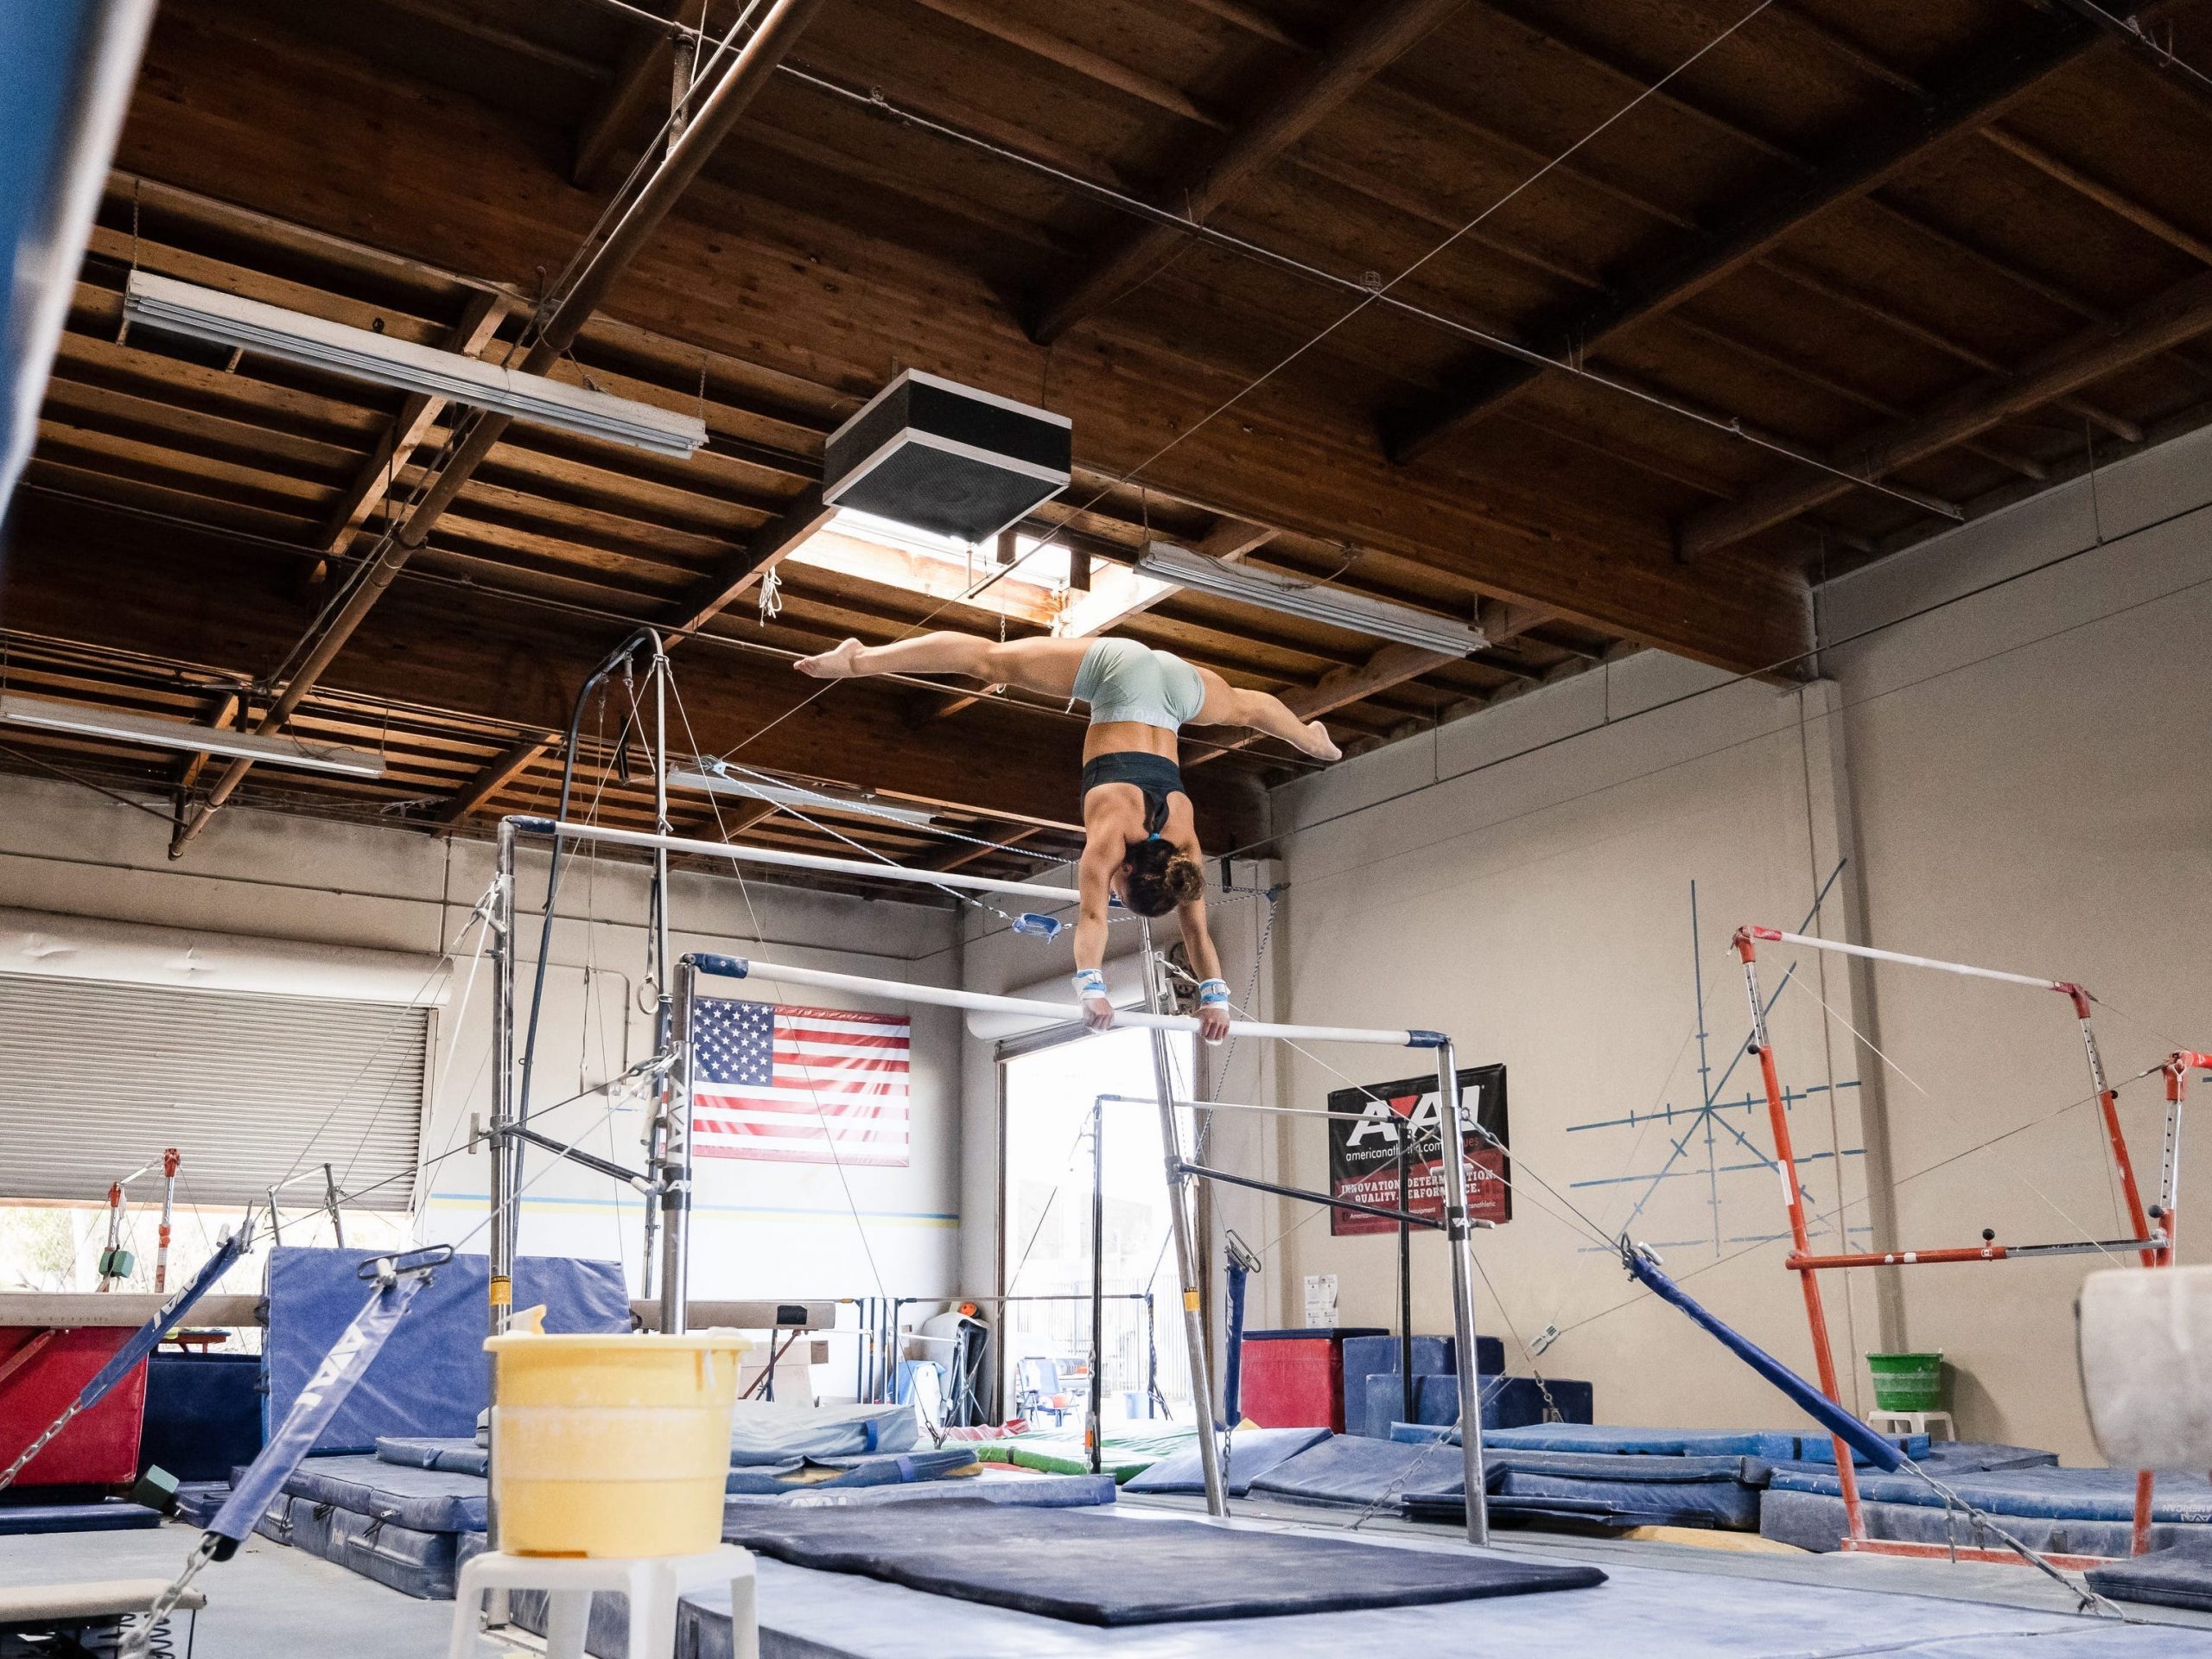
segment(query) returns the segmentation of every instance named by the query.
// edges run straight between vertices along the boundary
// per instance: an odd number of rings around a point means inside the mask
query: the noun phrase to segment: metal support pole
[[[1091,1473],[1103,1473],[1103,1422],[1104,1261],[1103,1227],[1103,1100],[1094,1099],[1091,1124],[1093,1191],[1091,1197],[1091,1313],[1089,1361],[1090,1378],[1086,1435]]]
[[[1409,1423],[1416,1421],[1412,1302],[1411,1254],[1411,1215],[1409,1168],[1409,1123],[1402,1122],[1396,1128],[1398,1189],[1398,1206],[1402,1215],[1397,1224],[1399,1289],[1400,1363],[1402,1376],[1402,1420]]]
[[[326,1162],[321,1166],[325,1179],[325,1198],[327,1209],[333,1224],[334,1243],[340,1249],[346,1246],[338,1189],[332,1164]]]
[[[667,1145],[659,1173],[664,1241],[660,1329],[664,1333],[680,1334],[687,1331],[692,1179],[692,1118],[695,1072],[691,1033],[696,1013],[697,970],[687,959],[679,970],[679,996],[667,1029],[676,1046],[676,1064],[663,1070],[660,1089],[667,1116]]]
[[[1489,1535],[1472,1279],[1471,1226],[1465,1165],[1465,1142],[1454,1047],[1448,1040],[1437,1050],[1447,1243],[1449,1247],[1459,1397],[1466,1538],[1471,1545],[1487,1546]]]
[[[181,1160],[178,1148],[166,1148],[163,1154],[163,1190],[161,1217],[157,1236],[157,1251],[153,1288],[157,1295],[165,1293],[168,1257],[172,1237],[175,1190]],[[2173,1144],[2169,1136],[2169,1148]]]
[[[513,1206],[516,1194],[510,1180],[509,1138],[503,1131],[515,1119],[514,1037],[516,986],[516,831],[512,821],[502,820],[498,834],[496,873],[489,925],[494,967],[493,1056],[494,1086],[490,1141],[489,1313],[492,1334],[505,1332],[511,1303],[515,1245]]]
[[[1160,1113],[1172,1232],[1183,1308],[1183,1320],[1208,1515],[1225,1519],[1228,1513],[1208,1361],[1208,1345],[1199,1277],[1200,1255],[1194,1243],[1189,1202],[1191,1180],[1183,1166],[1166,1033],[1156,1029],[1151,1034],[1156,1098]],[[1147,920],[1141,923],[1148,1000],[1154,1013],[1165,1015],[1173,1008],[1168,988]]]

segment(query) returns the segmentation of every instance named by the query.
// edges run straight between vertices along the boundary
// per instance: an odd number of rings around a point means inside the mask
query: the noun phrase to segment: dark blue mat
[[[1761,1497],[1760,1535],[1814,1552],[1836,1551],[1846,1529],[1845,1510],[1840,1497],[1770,1488]],[[2133,1546],[2131,1520],[2019,1516],[1992,1511],[1994,1521],[2024,1545],[2043,1553],[2124,1557]],[[1861,1507],[1870,1536],[1876,1539],[1993,1548],[2004,1548],[2003,1540],[1980,1526],[1969,1514],[1915,1503],[1867,1502]],[[2212,1537],[2212,1525],[2160,1521],[2153,1522],[2150,1543],[2154,1551]]]
[[[1414,1444],[1343,1435],[1333,1437],[1292,1458],[1251,1482],[1252,1495],[1287,1497],[1313,1503],[1363,1507],[1375,1505],[1394,1512],[1407,1491],[1459,1491],[1462,1464],[1459,1448],[1440,1441]]]
[[[1751,1532],[1758,1529],[1761,1495],[1771,1466],[1752,1457],[1678,1458],[1491,1451],[1485,1460],[1492,1518],[1569,1522],[1616,1528],[1647,1525],[1673,1525]],[[1409,1518],[1455,1522],[1464,1517],[1464,1500],[1456,1482],[1448,1489],[1408,1492],[1403,1508]]]
[[[285,1482],[284,1492],[313,1503],[347,1510],[423,1532],[482,1531],[486,1526],[487,1482],[481,1477],[389,1464],[373,1457],[310,1458]]]
[[[261,1359],[246,1354],[173,1354],[156,1351],[148,1360],[143,1425],[140,1446],[140,1470],[157,1465],[183,1482],[226,1481],[232,1467],[251,1462],[263,1447]]]
[[[1945,1473],[1942,1477],[1962,1500],[1999,1516],[2126,1522],[2133,1514],[2135,1475],[2129,1470],[2046,1467]],[[2158,1476],[2153,1508],[2153,1520],[2189,1524],[2212,1524],[2212,1483],[2201,1474],[2174,1472]],[[1908,1472],[1894,1474],[1866,1473],[1859,1476],[1859,1489],[1863,1501],[1942,1510],[1944,1497]],[[1834,1470],[1798,1466],[1776,1468],[1770,1484],[1773,1491],[1840,1497],[1840,1488]]]
[[[725,1519],[742,1508],[880,1507],[915,1502],[982,1503],[1023,1508],[1092,1508],[1116,1502],[1116,1485],[1111,1475],[1043,1475],[1007,1478],[990,1477],[903,1484],[855,1487],[836,1486],[757,1496],[734,1496],[726,1498]]]
[[[1292,1458],[1333,1437],[1326,1428],[1245,1428],[1230,1435],[1225,1477],[1228,1492],[1234,1497],[1248,1495],[1255,1480],[1268,1474]],[[1203,1493],[1204,1488],[1200,1453],[1195,1445],[1159,1461],[1134,1477],[1127,1484],[1132,1493],[1179,1494]]]
[[[137,1529],[159,1526],[162,1517],[157,1511],[142,1506],[113,1500],[83,1503],[22,1503],[0,1505],[0,1535]]]
[[[261,1535],[329,1561],[418,1599],[451,1599],[454,1594],[459,1539],[480,1535],[424,1531],[298,1497],[281,1497],[256,1529]]]
[[[483,1477],[488,1473],[489,1449],[468,1439],[383,1436],[378,1439],[374,1453],[379,1460],[400,1465]]]
[[[2212,1611],[2212,1538],[2207,1538],[2089,1569],[2084,1576],[2093,1591],[2119,1599]]]
[[[479,1414],[489,1404],[489,1357],[482,1351],[488,1292],[487,1257],[463,1254],[436,1271],[315,1443],[315,1452],[372,1452],[378,1436],[472,1437]],[[284,1247],[272,1251],[268,1271],[268,1327],[264,1344],[268,1421],[280,1421],[365,1301],[367,1289],[355,1274],[368,1251]],[[522,1257],[516,1263],[513,1290],[516,1308],[545,1304],[547,1332],[623,1332],[632,1328],[627,1294],[619,1263],[558,1257]]]
[[[743,1517],[756,1523],[727,1529],[732,1541],[776,1559],[811,1568],[858,1573],[928,1592],[1098,1626],[1122,1626],[1440,1604],[1487,1597],[1588,1588],[1605,1581],[1599,1568],[1219,1527],[1185,1521],[1127,1521],[1078,1510],[979,1510],[957,1504],[887,1510],[780,1510]]]

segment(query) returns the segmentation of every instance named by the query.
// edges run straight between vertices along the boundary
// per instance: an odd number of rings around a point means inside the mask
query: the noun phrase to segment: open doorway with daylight
[[[1063,1043],[1005,1060],[1002,1259],[1001,1388],[1007,1414],[1041,1425],[1080,1424],[1087,1409],[1092,1275],[1093,1113],[1101,1094],[1135,1097],[1103,1103],[1101,1141],[1104,1306],[1101,1408],[1105,1422],[1159,1416],[1192,1421],[1192,1392],[1183,1346],[1149,1031],[1129,1028]],[[1187,1098],[1193,1079],[1193,1038],[1179,1032],[1166,1036],[1175,1093]],[[1191,1152],[1193,1115],[1181,1110],[1182,1147]]]

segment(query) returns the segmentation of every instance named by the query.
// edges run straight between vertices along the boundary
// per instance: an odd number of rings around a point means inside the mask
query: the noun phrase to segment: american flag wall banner
[[[889,1014],[766,1004],[737,1000],[700,998],[694,1002],[693,1154],[697,1157],[905,1166],[909,1163],[911,1020]]]

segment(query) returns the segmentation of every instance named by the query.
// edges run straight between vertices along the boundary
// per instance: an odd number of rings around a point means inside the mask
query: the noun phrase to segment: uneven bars
[[[717,955],[698,954],[683,958],[701,973],[731,978],[750,977],[880,996],[896,1001],[973,1010],[1044,1017],[1067,1024],[1081,1020],[1083,1012],[1076,1006],[769,963]],[[1449,1039],[1441,1033],[1416,1029],[1388,1030],[1236,1021],[1230,1025],[1231,1033],[1255,1038],[1345,1043],[1416,1048],[1438,1048]],[[1116,1025],[1168,1031],[1198,1032],[1201,1023],[1194,1017],[1117,1010]]]
[[[1748,926],[1742,931],[1755,940],[1777,942],[1874,960],[1888,962],[2070,994],[2074,988],[2070,983],[1820,938],[1765,927]]]
[[[1076,888],[944,872],[922,871],[894,864],[808,854],[709,840],[667,836],[526,816],[508,818],[519,834],[606,843],[888,880],[1074,903],[1081,899]]]

